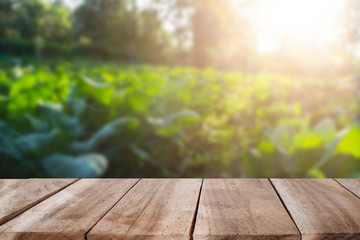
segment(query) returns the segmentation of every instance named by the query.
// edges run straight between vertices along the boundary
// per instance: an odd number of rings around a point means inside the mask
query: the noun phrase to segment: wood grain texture
[[[350,179],[341,178],[343,179],[336,179],[339,183],[350,191],[354,194],[358,196],[360,199],[360,179],[356,178]]]
[[[83,240],[86,232],[127,192],[138,180],[134,179],[81,179],[63,190],[9,221],[0,227],[0,240],[14,239],[29,240],[50,240],[54,239],[61,240],[65,239],[70,240],[79,239]]]
[[[195,240],[225,240],[262,239],[266,240],[271,239],[300,239],[300,235],[295,225],[283,206],[276,193],[270,183],[267,179],[205,179],[203,184],[199,207],[193,236]]]
[[[11,219],[30,208],[52,195],[64,188],[75,181],[76,179],[11,179],[0,179],[0,225],[1,225]]]
[[[128,240],[189,240],[192,223],[197,205],[198,198],[202,180],[200,179],[142,179],[113,209],[91,230],[87,236],[87,240],[107,240],[109,239]]]
[[[319,239],[347,239],[360,239],[360,200],[333,179],[271,179],[271,180],[289,211],[302,234],[302,240]]]

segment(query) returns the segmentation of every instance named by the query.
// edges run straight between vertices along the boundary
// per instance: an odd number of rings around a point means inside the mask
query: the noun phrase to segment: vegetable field
[[[360,177],[360,126],[356,121],[358,110],[356,92],[358,85],[347,79],[322,79],[264,74],[243,74],[239,72],[221,72],[209,69],[157,67],[151,66],[125,66],[110,64],[91,67],[77,63],[58,62],[51,65],[0,68],[0,177],[183,177],[238,177],[242,176],[255,177]]]

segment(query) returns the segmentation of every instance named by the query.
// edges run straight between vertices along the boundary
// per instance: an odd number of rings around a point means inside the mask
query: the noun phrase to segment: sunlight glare
[[[310,42],[314,46],[335,40],[337,38],[338,30],[338,19],[344,0],[259,0],[258,9],[256,19],[256,24],[259,37],[258,38],[258,52],[274,52],[277,50],[281,40],[285,39],[297,42],[305,41]]]

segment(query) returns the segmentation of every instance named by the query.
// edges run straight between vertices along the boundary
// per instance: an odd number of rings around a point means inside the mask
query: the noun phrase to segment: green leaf
[[[162,127],[158,127],[156,130],[156,134],[160,136],[167,137],[169,137],[175,135],[181,131],[182,130],[180,126],[172,125],[166,125]]]
[[[344,136],[347,133],[348,129],[344,129],[343,131],[339,132],[331,143],[327,145],[326,149],[321,159],[315,164],[315,168],[319,168],[330,160],[338,144]]]
[[[42,164],[43,168],[53,177],[62,178],[88,178],[99,177],[105,172],[108,167],[108,162],[106,158],[102,155],[98,154],[88,154],[82,155],[75,157],[59,154],[54,154],[43,159]]]
[[[257,149],[263,152],[269,153],[273,153],[275,151],[275,147],[271,141],[264,140],[259,143],[257,148],[259,148]]]
[[[46,117],[46,119],[61,119],[64,115],[63,108],[62,104],[58,103],[49,103],[41,101],[38,104],[39,113],[40,113]]]
[[[326,178],[326,176],[321,170],[317,168],[315,168],[311,169],[308,173],[309,177],[322,178]]]
[[[291,129],[289,125],[287,124],[282,124],[278,125],[271,135],[271,139],[273,142],[273,143],[281,152],[286,153],[287,153],[290,148],[291,144]]]
[[[313,132],[322,138],[324,143],[327,144],[329,144],[335,137],[337,133],[336,126],[334,120],[330,118],[326,118],[321,121],[314,127]]]
[[[146,160],[150,158],[150,155],[145,151],[137,146],[133,145],[130,147],[133,152],[134,153],[142,160]]]
[[[47,133],[35,133],[22,136],[16,139],[15,142],[16,146],[20,149],[25,152],[33,151],[37,151],[42,149],[50,143],[58,133],[58,130],[55,129]]]
[[[100,102],[108,106],[111,102],[113,94],[115,90],[115,86],[111,84],[105,84],[99,83],[86,76],[82,75],[78,77],[79,81],[78,88],[79,93],[82,94],[90,96],[94,98]]]
[[[68,118],[64,118],[63,125],[64,128],[63,129],[71,132],[74,136],[78,137],[83,131],[84,127],[80,122],[78,118],[74,117],[66,117]]]
[[[199,114],[193,111],[186,110],[182,110],[180,111],[175,113],[165,118],[148,118],[148,121],[152,124],[156,126],[161,126],[161,127],[169,125],[176,121],[193,122],[197,121],[200,117]]]
[[[21,159],[22,157],[22,155],[20,151],[15,147],[11,137],[9,133],[8,134],[9,126],[7,123],[0,121],[0,152],[1,156],[3,153],[5,156],[9,156],[15,159]]]
[[[356,158],[360,158],[360,128],[357,126],[352,126],[347,132],[344,136],[339,142],[337,146],[335,151],[338,153],[344,154],[348,154],[353,156]]]
[[[165,118],[148,118],[148,122],[156,127],[156,133],[160,136],[169,137],[182,132],[181,122],[185,122],[190,123],[195,122],[199,120],[200,116],[195,112],[193,111],[184,110],[177,112]]]
[[[71,100],[71,104],[74,112],[75,117],[80,117],[83,112],[85,111],[86,107],[86,101],[84,99],[80,98],[72,101]]]
[[[45,131],[49,129],[49,125],[48,123],[44,121],[39,118],[35,117],[30,114],[26,113],[25,116],[28,120],[32,126],[34,131]]]
[[[312,149],[316,148],[320,146],[322,142],[322,138],[314,133],[308,131],[305,131],[294,134],[293,143],[294,150],[297,149]]]
[[[155,165],[159,165],[159,163],[155,161],[152,157],[148,152],[141,148],[136,145],[131,145],[130,149],[131,149],[134,154],[139,157],[140,160],[144,160],[149,162]]]
[[[124,117],[116,120],[106,125],[96,132],[89,140],[82,142],[74,142],[71,147],[75,150],[82,151],[88,151],[95,148],[107,139],[113,136],[118,134],[127,127],[134,128],[138,127],[138,122],[136,119],[132,118],[128,118]]]

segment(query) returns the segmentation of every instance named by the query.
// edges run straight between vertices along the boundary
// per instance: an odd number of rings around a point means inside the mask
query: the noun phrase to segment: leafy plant
[[[355,96],[351,94],[351,82],[344,84],[338,81],[264,74],[245,75],[237,72],[221,72],[209,69],[175,68],[164,67],[100,65],[94,68],[78,64],[70,64],[59,61],[50,66],[6,68],[0,70],[0,177],[118,177],[155,176],[168,177],[175,176],[192,177],[201,176],[326,177],[358,176],[360,169],[359,158],[360,129],[354,118],[357,110]]]

